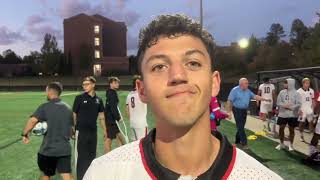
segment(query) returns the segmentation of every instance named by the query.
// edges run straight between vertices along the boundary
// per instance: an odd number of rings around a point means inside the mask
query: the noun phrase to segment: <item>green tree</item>
[[[58,44],[56,40],[55,36],[54,36],[50,34],[45,34],[44,39],[44,43],[41,49],[42,56],[44,61],[44,69],[46,73],[51,75],[55,73],[59,72],[59,65],[60,57],[62,53],[60,49],[58,49]]]
[[[295,19],[292,23],[290,35],[290,42],[294,47],[301,48],[302,45],[304,41],[308,36],[308,29],[300,19]]]
[[[268,45],[272,46],[279,43],[281,39],[282,38],[286,36],[283,29],[282,25],[278,23],[273,23],[270,28],[270,30],[267,34],[266,41]]]
[[[18,56],[15,52],[10,49],[6,49],[8,50],[3,51],[3,59],[2,63],[5,64],[17,64],[22,63],[22,61],[21,57]]]

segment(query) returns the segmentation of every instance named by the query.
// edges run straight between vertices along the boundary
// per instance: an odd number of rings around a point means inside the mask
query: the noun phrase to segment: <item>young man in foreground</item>
[[[143,80],[137,82],[139,95],[142,101],[149,104],[155,117],[156,127],[143,139],[118,148],[104,156],[100,157],[92,163],[84,179],[88,180],[107,179],[163,179],[167,180],[176,179],[260,179],[281,179],[279,176],[242,151],[231,145],[226,138],[218,132],[211,134],[210,127],[210,120],[209,105],[211,97],[218,94],[220,86],[220,79],[219,72],[213,70],[214,45],[212,36],[197,23],[187,17],[180,15],[162,15],[153,20],[147,27],[140,32],[138,67]]]
[[[62,176],[63,180],[72,180],[71,171],[71,147],[70,140],[72,132],[72,125],[73,125],[71,108],[67,104],[60,100],[60,96],[62,92],[62,85],[57,82],[53,82],[47,85],[46,91],[47,97],[48,102],[45,103],[39,106],[37,110],[32,114],[24,129],[22,134],[24,143],[28,144],[30,141],[28,134],[38,122],[46,122],[48,126],[47,133],[44,135],[42,144],[38,153],[38,166],[42,173],[40,180],[49,180],[51,176],[55,176],[56,170]]]

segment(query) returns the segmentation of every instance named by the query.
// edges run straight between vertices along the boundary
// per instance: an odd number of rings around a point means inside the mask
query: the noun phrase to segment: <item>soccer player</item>
[[[294,136],[295,136],[294,128],[298,126],[298,119],[299,109],[301,105],[301,98],[298,92],[296,91],[295,86],[295,80],[291,78],[287,78],[284,84],[284,89],[280,91],[280,92],[277,98],[277,105],[279,109],[277,124],[280,126],[279,131],[280,144],[276,147],[277,150],[281,150],[285,147],[284,142],[284,130],[287,124],[289,125],[289,138],[290,140],[289,151],[293,151],[294,150],[293,145]]]
[[[106,92],[106,105],[105,112],[106,120],[107,132],[107,136],[105,140],[105,153],[107,153],[112,150],[111,149],[112,141],[113,139],[117,139],[119,147],[120,146],[125,144],[125,140],[123,135],[121,134],[116,122],[117,120],[118,122],[122,121],[118,106],[119,100],[117,92],[116,92],[119,88],[119,84],[120,80],[116,77],[109,77],[109,87]]]
[[[96,79],[91,76],[84,78],[82,82],[84,93],[80,95],[76,96],[73,106],[74,124],[76,125],[76,142],[75,149],[76,167],[77,179],[82,179],[87,169],[93,160],[96,156],[97,140],[97,118],[99,117],[100,122],[105,136],[106,136],[106,130],[104,112],[104,107],[102,99],[96,95],[95,88]]]
[[[133,87],[134,87],[133,91],[129,92],[129,93],[126,100],[126,111],[128,116],[130,120],[130,124],[131,140],[134,141],[141,139],[146,136],[147,132],[147,118],[146,120],[147,112],[147,104],[143,103],[140,99],[137,89],[136,85],[136,81],[142,79],[138,76],[135,76],[133,80]]]
[[[109,153],[97,159],[92,163],[85,176],[85,180],[117,179],[125,180],[134,179],[158,179],[162,180],[185,179],[273,179],[281,179],[279,176],[245,153],[231,145],[225,136],[217,132],[211,133],[209,120],[210,116],[209,107],[211,96],[215,96],[219,93],[220,83],[219,72],[213,70],[214,44],[212,36],[196,22],[184,15],[160,15],[139,33],[138,67],[139,71],[143,79],[137,81],[138,92],[142,101],[149,104],[154,115],[156,128],[149,132],[147,136],[140,141],[136,141],[116,149]]]
[[[229,118],[231,118],[231,109],[232,111],[236,122],[237,130],[237,131],[235,139],[235,144],[239,145],[244,149],[248,149],[247,141],[247,137],[245,133],[245,127],[247,115],[247,111],[251,99],[255,99],[257,101],[271,101],[271,99],[266,99],[258,95],[256,95],[248,88],[249,84],[248,80],[245,78],[241,78],[239,81],[239,85],[233,88],[230,92],[227,103],[227,109]]]
[[[300,88],[296,91],[300,94],[302,103],[300,110],[300,114],[301,114],[298,119],[299,123],[300,139],[303,143],[304,141],[304,134],[303,136],[304,127],[306,120],[308,121],[309,125],[309,130],[312,131],[313,129],[313,115],[315,102],[314,99],[314,91],[311,87],[310,89],[310,79],[308,78],[304,78],[302,81],[302,88]]]
[[[47,85],[46,90],[47,98],[48,102],[41,104],[37,109],[31,116],[26,125],[22,133],[23,141],[26,145],[30,142],[29,133],[38,122],[47,122],[47,131],[43,138],[43,141],[40,147],[38,154],[38,166],[42,173],[40,180],[46,180],[50,179],[50,177],[55,175],[56,171],[61,175],[64,180],[72,180],[71,171],[71,149],[70,138],[71,138],[73,122],[72,117],[72,112],[70,107],[60,99],[60,95],[62,91],[62,85],[58,82],[52,82]]]
[[[272,112],[273,104],[275,97],[275,86],[272,84],[271,83],[269,78],[265,78],[263,79],[264,83],[259,86],[258,96],[259,95],[265,99],[269,99],[272,101],[262,101],[260,104],[260,116],[262,120],[265,124],[264,125],[264,129],[266,129],[269,131],[271,131],[270,124],[272,116]]]

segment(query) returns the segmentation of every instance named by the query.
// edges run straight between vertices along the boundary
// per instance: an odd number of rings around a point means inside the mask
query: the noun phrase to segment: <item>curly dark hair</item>
[[[142,74],[141,65],[144,54],[147,48],[149,48],[157,43],[160,36],[175,37],[186,35],[191,35],[200,39],[201,39],[205,46],[211,59],[211,68],[213,71],[213,64],[214,50],[215,46],[213,37],[208,31],[201,27],[200,23],[195,21],[187,16],[179,14],[173,15],[161,15],[157,17],[148,24],[145,28],[140,31],[139,36],[139,47],[137,55],[138,61],[138,72],[143,78]]]

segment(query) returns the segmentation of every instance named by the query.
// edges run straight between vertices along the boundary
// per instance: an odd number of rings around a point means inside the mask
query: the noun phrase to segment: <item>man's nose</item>
[[[173,63],[169,69],[169,73],[168,84],[170,86],[174,85],[183,84],[188,82],[188,79],[187,72],[183,64],[179,63],[175,63],[174,65]]]

